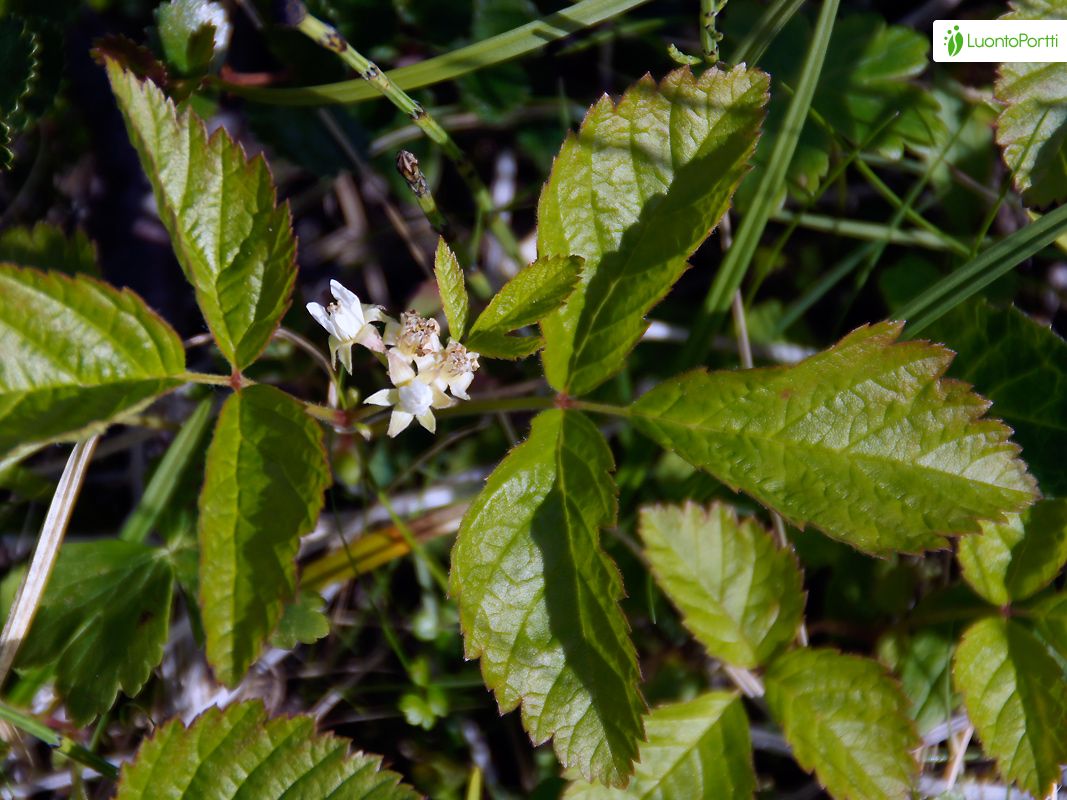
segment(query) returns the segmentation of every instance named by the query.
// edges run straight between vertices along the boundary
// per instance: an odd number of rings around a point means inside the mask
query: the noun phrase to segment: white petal
[[[449,386],[453,395],[464,400],[470,400],[469,396],[466,391],[472,381],[474,376],[472,372],[467,372],[453,378],[449,383]]]
[[[331,351],[334,355],[333,359],[335,364],[339,355],[342,364],[348,373],[352,375],[352,359],[351,357],[352,341],[340,341],[333,337],[330,338]]]
[[[366,322],[383,322],[389,319],[385,314],[382,306],[373,304],[362,304],[363,315]]]
[[[332,294],[337,301],[342,304],[348,306],[353,306],[361,307],[359,299],[357,295],[349,290],[336,280],[331,280],[330,285]]]
[[[429,371],[433,371],[441,366],[440,351],[432,351],[423,356],[415,356],[413,359],[420,372]]]
[[[419,414],[417,418],[421,426],[431,433],[435,433],[436,429],[436,421],[432,411],[427,410],[424,414]]]
[[[391,416],[390,423],[388,430],[388,435],[391,439],[396,436],[408,427],[414,418],[414,415],[404,412],[398,410],[394,410]]]
[[[385,346],[380,335],[376,329],[367,323],[361,330],[354,340],[373,352],[385,352]]]
[[[416,374],[409,363],[394,348],[388,351],[387,355],[389,376],[395,386],[399,386],[407,383],[414,379]]]
[[[448,396],[441,390],[433,386],[432,393],[433,399],[431,403],[431,407],[441,409],[451,407],[457,404],[457,401],[453,398]]]
[[[383,389],[372,394],[364,400],[364,404],[370,404],[380,406],[394,406],[398,401],[398,393],[396,389]]]
[[[385,322],[385,327],[383,333],[383,340],[387,345],[392,346],[396,344],[401,328],[400,323],[394,319],[387,317],[383,317]]]
[[[399,387],[397,407],[403,411],[417,415],[421,414],[429,409],[434,399],[432,390],[426,385],[414,380]]]
[[[310,302],[305,305],[308,311],[318,323],[332,335],[337,334],[329,312],[320,304],[315,302]]]

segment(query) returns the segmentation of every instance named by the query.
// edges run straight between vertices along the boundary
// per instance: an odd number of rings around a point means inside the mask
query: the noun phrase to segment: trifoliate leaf
[[[560,761],[589,779],[618,786],[626,783],[643,731],[641,716],[645,706],[638,690],[639,673],[627,623],[618,606],[623,590],[618,570],[599,544],[599,527],[614,523],[616,506],[611,450],[595,426],[579,412],[549,410],[535,418],[528,440],[513,450],[495,470],[465,516],[452,555],[451,590],[458,599],[467,658],[480,658],[483,676],[504,713],[521,704],[523,724],[536,745],[551,738]]]
[[[92,430],[102,430],[110,420],[143,407],[155,397],[177,386],[185,367],[184,350],[177,334],[129,290],[119,290],[85,276],[72,277],[0,264],[0,428],[0,454],[19,444],[79,437]]]
[[[21,668],[54,665],[57,690],[71,718],[80,727],[112,707],[120,688],[130,698],[138,693],[161,660],[168,633],[174,571],[164,551],[137,543],[115,540],[64,544],[26,641],[19,650],[17,663]]]
[[[1044,500],[1021,514],[1011,514],[1004,523],[982,523],[982,535],[967,537],[960,541],[957,556],[965,580],[984,598],[995,605],[1002,606],[1031,596],[1049,584],[1059,573],[1067,561],[1067,500]]]
[[[825,649],[803,649],[790,652],[773,662],[765,676],[767,704],[793,749],[796,760],[803,768],[812,772],[835,800],[908,800],[917,774],[917,764],[911,751],[920,745],[912,724],[905,714],[908,702],[880,665],[870,660]]]
[[[467,343],[470,348],[488,357],[513,359],[527,356],[538,350],[544,341],[539,336],[508,336],[511,332],[540,321],[560,307],[574,290],[579,278],[582,262],[582,258],[567,256],[551,256],[536,260],[524,268],[499,290],[473,324]]]
[[[1067,195],[1067,82],[1067,63],[1013,62],[1001,64],[994,88],[995,97],[1003,106],[996,123],[996,139],[1001,148],[1004,162],[1013,175],[1016,188],[1028,203],[1040,206],[1063,200]],[[1067,20],[1067,0],[1011,0],[1009,13],[1000,18],[1007,20]]]
[[[640,531],[657,583],[681,611],[684,624],[714,657],[745,668],[758,667],[793,639],[802,617],[804,601],[801,575],[792,553],[778,548],[770,535],[751,517],[740,521],[732,507],[717,503],[706,509],[691,502],[681,506],[659,506],[642,508]]]
[[[273,645],[286,650],[293,650],[298,643],[311,644],[328,635],[330,630],[329,620],[324,613],[322,596],[315,592],[300,591],[293,602],[287,605],[272,638]]]
[[[450,337],[457,341],[463,338],[466,328],[469,310],[469,304],[463,271],[456,258],[443,237],[438,240],[434,270],[443,307],[448,324]]]
[[[160,43],[168,65],[180,76],[193,76],[201,74],[207,70],[215,56],[225,51],[230,37],[230,27],[225,8],[219,3],[208,0],[169,0],[158,6],[155,13]]]
[[[626,789],[615,789],[584,782],[573,783],[564,795],[567,800],[624,800],[629,797],[644,800],[674,800],[678,798],[714,798],[718,800],[749,800],[754,796],[755,782],[747,716],[737,695],[724,692],[711,692],[687,701],[663,706],[653,711],[646,719],[647,741],[640,746],[640,760],[633,779]]]
[[[267,344],[289,304],[295,273],[295,245],[288,204],[277,205],[274,186],[266,163],[260,155],[249,161],[241,148],[221,129],[209,138],[204,123],[191,110],[178,114],[172,102],[151,82],[142,82],[111,60],[106,62],[109,77],[129,134],[153,189],[159,214],[170,235],[172,247],[187,277],[195,288],[198,303],[222,353],[237,371],[251,364]]]
[[[99,272],[95,247],[83,231],[77,230],[69,238],[60,228],[40,221],[33,228],[11,228],[0,233],[0,261],[41,270],[56,270],[71,274],[83,273],[97,277]]]
[[[1067,494],[1067,470],[1063,470],[1063,455],[1067,450],[1067,343],[1048,327],[1039,324],[1016,308],[998,309],[981,300],[958,306],[923,332],[934,340],[943,342],[958,354],[948,373],[973,384],[976,390],[993,401],[996,414],[1015,429],[1014,438],[1023,448],[1023,456],[1046,495]]]
[[[632,408],[633,423],[659,443],[783,515],[799,527],[808,523],[852,546],[870,553],[913,552],[945,546],[945,536],[977,532],[981,520],[1001,520],[1006,513],[1022,510],[1033,501],[1036,489],[1004,424],[982,417],[989,404],[959,382],[941,379],[953,355],[943,347],[923,341],[896,343],[902,324],[882,323],[857,329],[833,347],[794,366],[711,373],[695,371],[663,383],[639,399]]]
[[[237,391],[224,403],[207,455],[205,478],[200,500],[200,608],[207,641],[207,656],[221,682],[233,686],[259,656],[263,645],[282,617],[284,603],[292,597],[295,580],[295,560],[300,536],[310,531],[317,519],[330,478],[320,428],[297,401],[278,389],[260,384]]]
[[[538,205],[538,251],[540,256],[575,254],[585,259],[579,285],[563,308],[542,322],[546,343],[543,359],[548,381],[555,389],[577,395],[587,393],[618,371],[647,326],[643,315],[665,295],[687,267],[687,260],[718,223],[745,171],[759,135],[768,88],[768,75],[739,66],[726,73],[712,67],[696,79],[686,67],[672,72],[658,85],[647,75],[624,94],[617,106],[605,96],[590,109],[577,135],[568,136],[555,163]]]
[[[954,667],[955,682],[963,695],[968,715],[982,743],[983,750],[995,759],[1002,775],[1037,797],[1044,797],[1060,779],[1060,765],[1067,762],[1067,681],[1060,666],[1039,641],[1016,621],[991,616],[972,625],[958,645]]]
[[[328,734],[315,733],[315,721],[307,715],[269,719],[261,702],[245,702],[228,706],[225,710],[211,707],[186,728],[176,719],[161,727],[142,745],[134,761],[123,766],[116,800],[143,800],[165,797],[175,800],[237,800],[241,798],[344,798],[348,800],[417,800],[418,794],[400,781],[400,775],[381,769],[381,757],[349,751],[350,741]]]

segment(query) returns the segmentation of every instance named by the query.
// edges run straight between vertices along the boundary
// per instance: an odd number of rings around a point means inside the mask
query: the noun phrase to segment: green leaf
[[[1026,614],[1033,623],[1041,637],[1061,658],[1067,661],[1067,593],[1060,593],[1046,596],[1035,602],[1026,610]]]
[[[794,650],[773,662],[765,677],[767,704],[793,749],[796,760],[805,770],[814,771],[818,780],[836,800],[905,800],[910,797],[918,767],[911,752],[920,744],[910,720],[904,714],[908,702],[880,665],[870,660],[825,649]]]
[[[349,751],[349,741],[331,734],[316,734],[314,719],[301,715],[268,719],[262,703],[257,701],[232,704],[224,710],[212,707],[186,728],[176,719],[161,727],[142,745],[134,761],[123,765],[116,800],[137,800],[166,797],[176,800],[236,800],[240,798],[341,798],[355,800],[417,800],[419,794],[400,782],[400,775],[381,769],[381,757]]]
[[[961,383],[941,379],[953,355],[945,348],[923,342],[896,343],[902,324],[882,323],[857,329],[833,347],[794,366],[710,373],[697,370],[659,385],[632,406],[632,421],[647,435],[730,486],[740,488],[799,527],[809,523],[847,544],[870,553],[913,552],[945,546],[945,536],[976,532],[981,520],[1000,521],[1007,512],[1020,511],[1033,502],[1036,488],[1008,437],[1010,430],[997,421],[981,418],[988,404]]]
[[[577,135],[566,138],[538,205],[538,255],[575,255],[585,258],[580,284],[563,308],[542,322],[547,345],[543,357],[548,380],[555,389],[577,395],[589,392],[620,369],[625,358],[645,330],[644,314],[665,295],[687,267],[687,260],[717,224],[745,172],[760,132],[769,79],[763,72],[737,67],[726,73],[712,67],[696,79],[687,67],[672,72],[658,85],[648,76],[629,88],[616,107],[606,96],[590,109]]]
[[[639,762],[634,778],[626,789],[614,789],[584,782],[573,783],[564,796],[568,800],[623,800],[628,797],[646,800],[674,800],[678,798],[714,798],[718,800],[748,800],[754,796],[755,782],[747,717],[738,696],[725,692],[710,692],[688,701],[663,706],[653,711],[646,720],[647,741],[641,745]]]
[[[13,137],[27,124],[26,105],[37,83],[41,67],[38,38],[23,21],[13,15],[0,19],[0,64],[6,65],[0,80],[0,170],[9,168],[15,159],[11,148]]]
[[[40,221],[32,228],[12,228],[0,233],[0,261],[43,270],[57,270],[70,274],[83,273],[99,277],[95,247],[83,231],[79,229],[69,238],[59,227]]]
[[[955,682],[963,695],[968,715],[982,743],[984,751],[995,759],[1002,775],[1037,797],[1044,797],[1060,778],[1060,765],[1067,761],[1067,687],[1061,667],[1037,639],[1016,621],[991,617],[973,624],[958,645],[954,667]]]
[[[168,634],[174,573],[164,551],[131,542],[108,540],[85,543],[64,544],[26,641],[19,650],[17,665],[22,668],[55,665],[57,693],[63,698],[70,718],[80,727],[112,707],[120,687],[127,696],[136,697],[161,659]]]
[[[891,629],[879,642],[879,658],[890,666],[900,679],[902,689],[911,701],[910,715],[915,721],[920,734],[924,734],[936,726],[948,721],[959,704],[959,697],[953,690],[951,680],[951,668],[956,639],[951,625],[939,625],[911,631],[904,627]]]
[[[185,366],[182,344],[176,333],[129,290],[120,290],[81,275],[75,278],[0,264],[0,347],[5,355],[0,361],[0,454],[22,443],[80,438],[91,430],[102,430],[111,420],[141,408],[157,396],[178,386]]]
[[[299,643],[311,644],[328,635],[330,630],[329,620],[323,612],[323,598],[316,592],[300,591],[293,602],[287,605],[272,638],[272,645],[285,650],[293,650]]]
[[[994,87],[995,98],[1002,104],[995,128],[997,141],[1001,148],[1004,161],[1013,175],[1016,188],[1028,203],[1040,206],[1063,200],[1067,195],[1067,66],[1063,62],[1044,63],[1018,63],[1001,63]],[[1011,12],[1000,18],[1008,20],[1042,20],[1067,19],[1067,3],[1062,0],[1011,0]]]
[[[525,357],[537,351],[544,343],[540,336],[508,336],[512,331],[539,322],[562,305],[574,290],[581,270],[582,258],[568,256],[551,256],[536,260],[525,267],[500,289],[474,323],[467,341],[469,347],[488,357],[512,359]]]
[[[1053,581],[1067,561],[1067,500],[1045,500],[1036,504],[1022,514],[1011,514],[1005,523],[982,523],[982,536],[968,537],[960,541],[957,556],[965,580],[983,597],[993,604],[1001,606],[1030,597]]]
[[[170,0],[159,5],[155,11],[160,43],[167,62],[180,76],[192,76],[201,74],[208,69],[213,58],[224,50],[229,38],[229,25],[225,9],[221,4],[207,0]]]
[[[223,355],[238,372],[252,363],[267,344],[289,304],[295,273],[295,243],[288,204],[276,205],[276,194],[268,168],[261,155],[250,161],[222,128],[209,138],[204,123],[189,109],[179,115],[171,101],[151,82],[143,82],[111,60],[106,63],[113,91],[126,121],[127,130],[154,191],[159,214],[170,235],[172,247],[187,277],[195,288],[198,303]]]
[[[466,329],[469,310],[469,304],[463,271],[456,258],[443,237],[440,237],[437,245],[434,270],[442,303],[448,324],[450,337],[457,342],[462,338]]]
[[[802,617],[804,602],[801,575],[792,552],[778,548],[770,535],[752,517],[739,520],[732,506],[717,503],[706,509],[691,502],[681,506],[659,506],[642,508],[640,531],[656,581],[681,612],[684,624],[714,657],[747,669],[762,665],[793,639]]]
[[[1063,468],[1063,455],[1067,450],[1067,343],[1048,327],[1039,324],[1016,308],[998,309],[980,299],[957,307],[924,331],[924,335],[944,343],[958,353],[949,373],[972,384],[993,402],[996,414],[1014,428],[1016,441],[1022,446],[1025,459],[1046,495],[1067,494],[1067,472]]]
[[[482,674],[504,713],[522,704],[523,724],[536,745],[550,738],[563,765],[580,770],[584,778],[614,785],[626,784],[643,732],[641,714],[645,707],[638,689],[639,673],[626,621],[618,606],[623,590],[618,570],[600,546],[598,528],[615,523],[616,505],[611,452],[597,428],[580,413],[554,409],[536,416],[528,440],[513,450],[495,470],[465,516],[452,555],[451,590],[458,600],[467,658],[481,658]]]
[[[207,656],[221,682],[231,686],[241,679],[282,617],[284,605],[293,596],[298,539],[315,525],[330,478],[320,427],[306,414],[302,405],[283,391],[264,385],[254,385],[233,394],[223,406],[208,453],[204,484],[200,499],[200,605],[207,642]]]

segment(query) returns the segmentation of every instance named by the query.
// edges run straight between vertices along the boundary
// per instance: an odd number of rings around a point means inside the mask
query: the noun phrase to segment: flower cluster
[[[437,428],[433,410],[451,407],[460,399],[470,399],[467,390],[479,366],[478,353],[470,352],[460,343],[451,340],[446,347],[440,342],[440,327],[436,320],[424,318],[413,312],[402,313],[398,321],[386,315],[381,307],[361,303],[358,297],[336,281],[331,281],[331,290],[335,301],[326,307],[314,302],[307,304],[308,312],[328,331],[332,362],[340,360],[347,371],[352,372],[352,346],[358,344],[376,353],[384,353],[393,388],[383,389],[366,398],[365,403],[393,408],[388,433],[389,437],[395,437],[415,420],[432,433]],[[372,323],[385,323],[381,332]]]

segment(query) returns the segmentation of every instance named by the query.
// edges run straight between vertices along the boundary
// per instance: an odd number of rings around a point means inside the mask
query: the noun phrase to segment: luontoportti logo
[[[963,35],[960,31],[958,24],[953,29],[947,32],[944,39],[948,49],[948,55],[952,57],[957,56],[962,49],[964,41]]]

